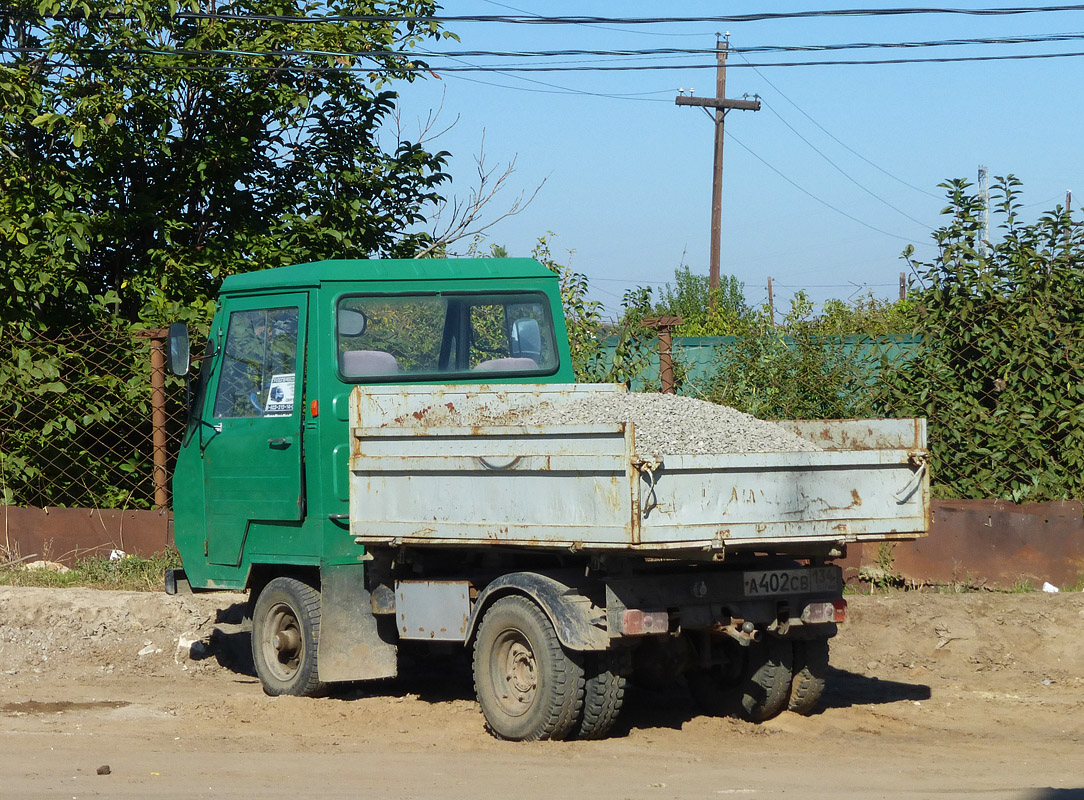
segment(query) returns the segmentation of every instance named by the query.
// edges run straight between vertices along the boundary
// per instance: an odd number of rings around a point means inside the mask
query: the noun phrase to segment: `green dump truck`
[[[190,417],[173,478],[175,539],[185,568],[166,574],[167,590],[248,589],[251,600],[253,659],[268,694],[314,695],[333,683],[394,677],[404,641],[472,651],[475,687],[488,728],[499,737],[516,740],[603,736],[620,712],[627,679],[658,684],[684,677],[705,712],[764,720],[784,710],[811,713],[824,689],[829,640],[847,615],[838,560],[852,542],[914,539],[928,528],[929,499],[924,420],[857,420],[780,423],[769,427],[802,444],[729,452],[674,451],[637,441],[637,424],[628,418],[580,419],[585,400],[603,409],[628,401],[624,387],[575,384],[557,276],[531,259],[325,261],[227,277],[191,394]],[[185,376],[190,362],[187,331],[175,324],[169,342],[171,370]]]

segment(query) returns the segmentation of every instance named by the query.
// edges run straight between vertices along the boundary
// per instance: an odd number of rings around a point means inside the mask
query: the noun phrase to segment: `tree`
[[[660,298],[654,309],[655,314],[661,316],[680,316],[684,323],[674,331],[677,336],[717,336],[736,335],[742,332],[753,316],[744,298],[744,284],[734,276],[723,276],[717,289],[711,290],[708,276],[693,273],[688,266],[682,265],[675,270],[673,287],[668,283],[660,294]]]
[[[824,302],[818,321],[819,331],[825,335],[861,335],[869,337],[880,337],[902,333],[914,329],[915,303],[913,299],[888,300],[877,298],[871,291],[850,300],[829,299]]]
[[[420,64],[406,55],[418,42],[442,35],[433,22],[316,22],[323,14],[427,16],[437,9],[432,0],[349,0],[333,4],[317,0],[239,0],[222,13],[201,10],[198,0],[101,0],[10,0],[0,21],[0,290],[0,322],[52,329],[92,320],[107,310],[120,319],[160,322],[173,317],[205,318],[222,277],[232,273],[335,256],[413,256],[425,234],[403,233],[422,221],[426,205],[436,203],[447,156],[402,139],[382,148],[378,131],[396,101],[388,82],[414,79]]]
[[[1018,501],[1080,498],[1084,490],[1084,364],[1081,354],[1084,332],[1084,229],[1061,205],[1028,224],[1020,218],[1020,181],[1011,175],[997,178],[991,190],[1002,233],[994,243],[981,242],[982,199],[969,191],[971,184],[959,179],[942,184],[948,195],[947,222],[933,234],[939,251],[931,262],[916,260],[910,246],[903,255],[922,284],[916,294],[916,332],[922,335],[921,349],[910,358],[884,363],[877,401],[883,411],[894,416],[928,417],[932,476],[936,493],[946,497],[1003,498]]]

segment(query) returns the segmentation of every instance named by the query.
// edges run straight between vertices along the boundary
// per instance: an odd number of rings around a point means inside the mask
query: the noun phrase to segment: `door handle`
[[[293,440],[289,438],[272,438],[268,439],[269,446],[273,448],[285,448],[291,445]]]

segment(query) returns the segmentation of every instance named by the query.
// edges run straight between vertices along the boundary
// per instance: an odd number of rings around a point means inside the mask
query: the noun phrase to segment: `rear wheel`
[[[692,695],[705,712],[716,716],[735,714],[754,722],[764,721],[777,715],[786,708],[792,681],[792,647],[790,642],[772,637],[743,647],[738,644],[730,648],[732,657],[727,664],[689,673],[687,678]]]
[[[824,692],[829,659],[829,639],[806,640],[794,642],[793,676],[790,688],[788,704],[788,710],[804,715],[810,715],[815,711]]]
[[[255,667],[266,693],[273,696],[279,695],[313,696],[323,688],[318,675],[317,655],[320,626],[320,594],[316,589],[293,578],[279,577],[269,582],[258,595],[253,611],[252,650]]]
[[[629,658],[627,652],[596,652],[586,656],[586,676],[582,716],[577,734],[579,739],[600,739],[607,735],[616,721],[623,703],[626,687]]]
[[[473,668],[477,697],[490,731],[499,738],[520,741],[564,738],[572,732],[580,718],[584,695],[584,675],[581,656],[563,648],[550,621],[536,604],[521,595],[498,599],[484,614],[475,642]]]

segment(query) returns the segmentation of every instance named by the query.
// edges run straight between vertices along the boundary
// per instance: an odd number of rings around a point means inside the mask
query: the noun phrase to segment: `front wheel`
[[[279,577],[269,582],[257,597],[253,612],[252,649],[254,663],[265,692],[269,695],[313,696],[323,688],[318,675],[317,655],[320,629],[320,594],[315,588],[293,578]]]
[[[473,668],[477,697],[489,729],[498,738],[520,741],[566,738],[579,721],[584,697],[584,674],[581,656],[562,647],[551,622],[536,604],[521,595],[498,599],[484,614],[475,642]]]

